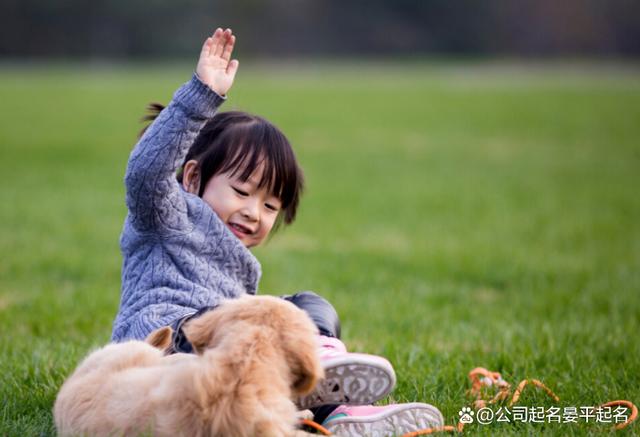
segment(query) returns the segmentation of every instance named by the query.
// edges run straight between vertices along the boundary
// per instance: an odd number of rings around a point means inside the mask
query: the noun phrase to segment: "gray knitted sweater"
[[[214,305],[226,298],[234,298],[246,293],[255,294],[261,272],[259,262],[228,229],[211,208],[200,198],[185,191],[175,178],[176,171],[201,128],[225,100],[199,81],[195,76],[178,90],[171,102],[145,132],[131,154],[125,176],[127,215],[120,241],[123,258],[121,302],[113,327],[112,340],[143,339],[154,329],[167,325],[206,306]]]

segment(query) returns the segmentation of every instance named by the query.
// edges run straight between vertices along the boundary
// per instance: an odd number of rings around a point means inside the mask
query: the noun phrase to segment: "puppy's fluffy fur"
[[[146,342],[136,341],[108,345],[90,354],[78,367],[61,388],[54,407],[55,422],[60,435],[131,436],[147,433],[158,436],[287,436],[300,435],[295,430],[296,410],[291,397],[308,393],[323,375],[316,351],[316,328],[306,314],[289,302],[269,296],[249,296],[225,302],[219,307],[185,324],[184,331],[197,353],[164,356],[161,350],[170,334],[169,328],[154,332]]]

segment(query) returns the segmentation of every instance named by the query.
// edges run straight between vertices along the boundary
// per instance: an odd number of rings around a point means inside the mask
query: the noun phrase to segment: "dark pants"
[[[341,327],[338,315],[335,309],[327,300],[313,292],[309,291],[304,291],[292,295],[282,296],[282,298],[292,303],[306,312],[319,329],[320,334],[329,337],[340,338]],[[203,308],[196,313],[179,320],[172,324],[174,331],[172,342],[173,352],[193,353],[192,345],[188,342],[182,331],[182,325],[187,321],[192,318],[200,316],[201,314],[215,308],[213,307]],[[311,410],[314,414],[314,421],[321,424],[338,405],[326,405]]]
[[[282,296],[282,298],[292,303],[306,312],[319,329],[320,334],[329,337],[340,338],[341,331],[341,327],[338,315],[335,309],[327,300],[313,292],[309,291],[304,291],[292,295]]]

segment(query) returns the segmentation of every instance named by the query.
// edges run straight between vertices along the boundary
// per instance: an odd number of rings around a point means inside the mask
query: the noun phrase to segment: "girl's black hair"
[[[217,114],[204,125],[186,155],[182,168],[189,160],[196,160],[199,166],[200,180],[199,196],[202,197],[206,185],[210,178],[218,174],[229,172],[233,176],[237,175],[241,181],[246,182],[253,172],[263,162],[264,169],[258,188],[265,187],[282,202],[282,207],[274,228],[278,227],[283,220],[286,225],[294,221],[303,187],[303,175],[289,141],[279,129],[262,117],[238,111],[230,111]],[[164,107],[154,102],[148,108],[151,114],[143,119],[152,121]],[[182,169],[177,174],[177,181],[182,183]]]

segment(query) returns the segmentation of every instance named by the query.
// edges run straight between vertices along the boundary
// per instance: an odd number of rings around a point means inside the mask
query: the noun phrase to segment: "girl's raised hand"
[[[204,43],[196,69],[196,72],[201,81],[217,93],[222,96],[226,95],[233,83],[238,68],[239,62],[235,59],[231,60],[231,57],[235,42],[235,37],[230,29],[223,30],[219,27]]]

